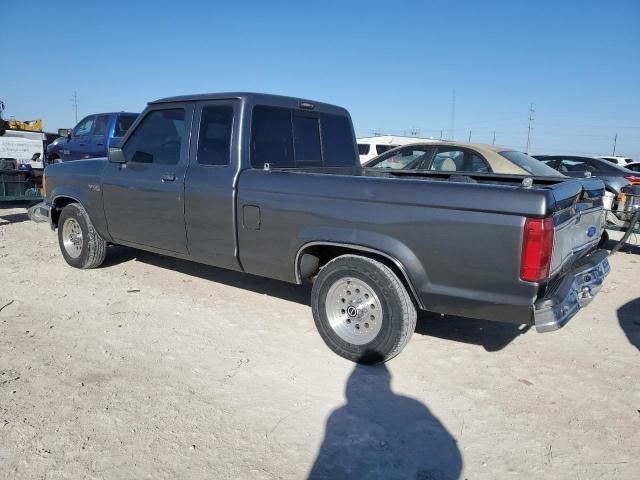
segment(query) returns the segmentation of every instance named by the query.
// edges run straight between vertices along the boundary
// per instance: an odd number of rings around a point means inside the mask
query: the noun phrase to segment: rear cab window
[[[116,122],[114,133],[114,137],[123,137],[128,130],[134,122],[138,116],[132,115],[118,115]]]
[[[263,168],[266,163],[275,168],[335,167],[354,166],[359,164],[354,147],[354,140],[350,121],[347,116],[337,115],[321,112],[311,112],[293,109],[257,105],[253,110],[251,133],[251,163],[254,168]]]

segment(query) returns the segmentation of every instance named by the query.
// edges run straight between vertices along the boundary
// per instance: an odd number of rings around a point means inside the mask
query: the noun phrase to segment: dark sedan
[[[590,172],[591,176],[599,178],[604,182],[606,190],[617,195],[620,193],[621,188],[630,184],[640,184],[640,175],[638,173],[604,160],[590,157],[562,155],[534,155],[533,157],[537,159],[565,175],[578,178],[584,177],[586,172]]]

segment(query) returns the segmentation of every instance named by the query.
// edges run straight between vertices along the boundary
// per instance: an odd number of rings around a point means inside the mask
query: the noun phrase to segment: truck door
[[[76,160],[88,158],[90,136],[91,136],[96,119],[96,115],[91,115],[80,121],[73,130],[71,138],[66,140],[65,144],[61,147],[61,156],[64,161],[71,160]]]
[[[235,227],[235,179],[240,168],[239,153],[239,129],[234,119],[238,118],[239,101],[220,100],[197,104],[192,139],[190,162],[185,183],[185,211],[188,248],[191,257],[205,263],[232,269],[240,269],[236,254]]]
[[[184,214],[184,182],[188,159],[189,133],[194,106],[187,104],[174,104],[170,106],[159,104],[150,108],[135,129],[125,139],[122,149],[126,162],[122,164],[108,162],[103,175],[103,186],[104,208],[110,235],[117,241],[151,247],[172,252],[187,253]]]
[[[108,134],[113,127],[112,124],[112,120],[115,115],[97,115],[91,135],[88,137],[86,158],[92,158],[105,157],[107,153],[107,140]]]

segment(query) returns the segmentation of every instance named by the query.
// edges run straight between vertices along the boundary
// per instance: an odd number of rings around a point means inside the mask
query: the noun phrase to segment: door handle
[[[167,174],[168,175],[163,175],[161,180],[163,183],[167,182],[171,182],[175,181],[176,178],[175,175]]]
[[[103,146],[104,144],[102,143],[98,143],[95,145],[99,146]]]
[[[84,143],[80,143],[77,145],[81,146],[85,146],[86,144]]]

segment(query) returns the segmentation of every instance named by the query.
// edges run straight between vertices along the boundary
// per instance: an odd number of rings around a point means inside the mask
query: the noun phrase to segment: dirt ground
[[[422,314],[415,335],[401,355],[382,367],[357,367],[329,352],[316,332],[308,304],[308,289],[119,247],[110,247],[105,267],[85,272],[67,266],[59,253],[56,236],[47,225],[29,222],[23,208],[0,208],[0,479],[235,479],[366,478],[434,480],[464,478],[639,479],[640,470],[640,248],[611,257],[612,272],[597,299],[560,331],[541,335],[515,326]]]

